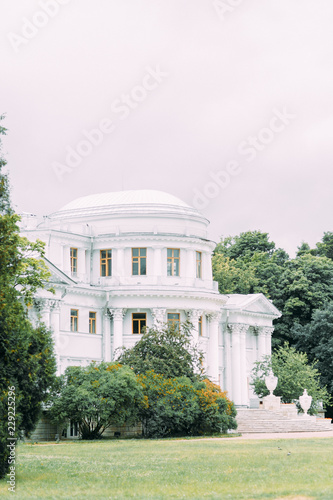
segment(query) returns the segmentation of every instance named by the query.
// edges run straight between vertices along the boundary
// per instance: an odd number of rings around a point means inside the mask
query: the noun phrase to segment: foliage
[[[295,348],[286,343],[274,352],[271,357],[267,356],[261,361],[257,361],[252,371],[252,376],[251,385],[258,396],[263,397],[269,394],[265,384],[264,378],[272,370],[274,375],[278,377],[278,383],[274,393],[276,396],[280,396],[283,403],[289,403],[296,402],[303,393],[306,388],[308,393],[313,398],[309,413],[313,414],[318,412],[320,402],[329,403],[329,395],[326,388],[321,387],[320,382],[320,375],[316,367],[316,363],[308,363],[308,359],[306,353],[297,352]]]
[[[233,404],[219,388],[207,380],[194,382],[186,377],[168,378],[151,370],[144,374],[138,375],[138,380],[142,387],[148,403],[146,407],[141,409],[140,414],[145,437],[159,437],[201,434],[205,432],[225,432],[229,429],[236,429],[236,422],[234,418],[236,413]]]
[[[155,328],[150,328],[143,334],[141,339],[131,348],[124,349],[119,353],[118,362],[131,367],[136,374],[142,374],[148,371],[153,370],[157,373],[163,374],[166,378],[173,378],[182,376],[187,377],[191,380],[196,380],[202,373],[202,363],[203,355],[191,342],[190,323],[186,322],[181,325],[179,330],[166,325],[159,330]]]
[[[0,457],[0,477],[4,476],[8,468],[7,427],[8,415],[8,387],[15,387],[15,399],[16,428],[14,437],[18,437],[20,431],[31,432],[36,424],[41,412],[41,403],[46,400],[49,388],[53,383],[56,366],[53,350],[51,332],[41,324],[34,328],[28,320],[27,310],[24,303],[30,303],[34,292],[43,286],[48,274],[44,265],[41,260],[43,253],[43,248],[40,242],[30,244],[27,240],[20,237],[17,223],[20,219],[13,211],[10,204],[9,184],[7,175],[3,171],[7,161],[0,155]],[[6,133],[5,129],[0,126],[0,135]]]
[[[138,383],[132,370],[128,367],[123,366],[118,363],[102,363],[98,364],[92,363],[87,367],[79,367],[71,366],[66,369],[65,375],[61,377],[60,389],[51,397],[51,406],[49,412],[51,419],[59,424],[67,424],[69,420],[77,421],[82,439],[95,439],[100,437],[106,429],[112,425],[121,425],[125,423],[132,423],[138,419],[138,409],[146,404],[142,389]]]
[[[290,259],[284,250],[276,248],[275,243],[270,241],[267,233],[263,233],[259,231],[248,231],[237,236],[224,238],[216,247],[213,258],[213,271],[214,279],[218,281],[220,293],[262,293],[272,300],[274,305],[282,312],[282,316],[274,322],[275,329],[272,341],[274,346],[282,345],[285,340],[292,344],[294,340],[291,333],[292,328],[296,324],[304,325],[310,322],[312,314],[315,309],[322,308],[326,302],[333,299],[333,263],[332,259],[333,233],[325,233],[322,242],[317,244],[316,249],[311,249],[307,243],[303,243],[299,248],[295,259]]]
[[[279,286],[279,280],[284,268],[285,263],[289,257],[283,250],[275,248],[275,243],[270,241],[267,233],[262,233],[259,231],[248,231],[237,236],[224,238],[217,246],[214,252],[213,261],[213,271],[214,279],[218,281],[219,285],[219,291],[222,293],[263,293],[270,298],[276,291]]]
[[[330,393],[333,394],[333,302],[330,302],[321,310],[314,311],[311,322],[303,326],[299,325],[295,325],[292,332],[296,345],[297,349],[306,352],[310,361],[317,361],[316,365],[321,375],[321,383],[327,386]]]

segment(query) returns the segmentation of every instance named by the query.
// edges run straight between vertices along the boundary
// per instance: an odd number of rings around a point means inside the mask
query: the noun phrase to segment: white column
[[[196,275],[195,254],[194,249],[192,248],[187,248],[186,251],[186,270],[184,269],[185,273],[181,275],[184,276],[185,274],[185,277],[194,279]],[[181,270],[184,266],[185,268],[185,263],[181,261]]]
[[[51,327],[53,335],[54,342],[55,352],[57,367],[57,375],[61,374],[60,373],[60,357],[63,352],[66,345],[63,346],[60,341],[60,300],[56,300],[50,299],[49,303],[51,310]]]
[[[154,247],[154,260],[153,273],[154,277],[163,277],[167,275],[167,261],[165,258],[165,262],[162,262],[162,246],[157,246],[159,247]]]
[[[122,248],[117,248],[115,254],[115,255],[116,256],[112,255],[112,261],[115,257],[115,262],[116,263],[112,262],[112,267],[113,267],[112,271],[112,275],[116,277],[125,278],[124,258],[124,249]]]
[[[231,349],[231,331],[227,328],[225,328],[224,335],[224,344],[225,348],[224,352],[225,370],[225,386],[223,389],[228,391],[228,395],[231,399],[233,398],[232,389],[232,367],[231,354],[232,356]]]
[[[219,384],[219,342],[218,335],[220,318],[222,313],[216,312],[208,315],[209,323],[209,332],[208,355],[208,374],[211,380],[215,383]]]
[[[114,359],[114,354],[116,349],[123,346],[123,318],[127,310],[120,308],[116,309],[110,309],[110,313],[112,314],[113,318],[113,357]]]
[[[192,337],[192,344],[195,345],[198,343],[199,339],[199,317],[203,315],[203,311],[201,310],[188,310],[190,311],[186,311],[188,318],[188,319],[192,325],[191,331]]]
[[[246,366],[246,357],[245,338],[248,325],[238,324],[228,324],[228,328],[231,333],[232,349],[232,399],[236,406],[247,405],[247,395],[245,401],[244,398],[247,391]]]
[[[265,327],[264,326],[263,331],[265,335],[265,354],[271,356],[271,340],[274,329],[274,327]]]
[[[102,357],[105,362],[110,362],[111,360],[111,343],[110,322],[110,316],[108,308],[105,308],[104,312],[103,313],[103,348]]]
[[[48,300],[46,299],[39,298],[35,298],[33,302],[34,302],[34,307],[37,312],[40,319],[46,326],[48,329],[50,326],[50,304]]]
[[[150,309],[153,319],[153,325],[157,330],[161,330],[165,324],[166,322],[166,309],[164,308],[152,308]]]
[[[257,360],[260,361],[266,353],[266,335],[264,327],[259,327],[258,338],[258,353]]]
[[[205,280],[213,280],[212,271],[212,267],[211,258],[212,260],[211,252],[203,252],[202,255],[202,279]]]
[[[70,248],[68,245],[64,245],[63,248],[63,272],[69,276],[71,275],[70,262]]]
[[[247,369],[246,346],[246,336],[248,329],[248,325],[244,325],[240,330],[240,354],[241,364],[240,369],[241,367],[241,404],[245,406],[249,406],[249,394],[248,390]]]
[[[85,251],[86,250],[82,248],[78,248],[78,252],[77,271],[77,275],[80,281],[85,281],[86,269]]]

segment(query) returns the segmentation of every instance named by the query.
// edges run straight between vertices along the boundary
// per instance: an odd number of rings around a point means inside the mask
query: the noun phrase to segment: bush
[[[51,405],[49,413],[52,420],[58,424],[67,425],[68,421],[72,420],[78,423],[80,432],[83,439],[93,439],[100,438],[104,431],[112,425],[122,425],[126,423],[134,423],[138,418],[138,411],[141,406],[145,406],[145,400],[141,385],[137,382],[136,377],[131,369],[116,363],[92,363],[87,367],[79,367],[71,366],[66,369],[65,375],[61,377],[60,389],[51,399]]]
[[[161,437],[185,435],[195,435],[216,432],[225,432],[229,429],[235,429],[237,425],[234,418],[236,413],[233,404],[219,388],[207,380],[194,382],[186,377],[168,378],[151,370],[138,376],[138,380],[141,385],[147,401],[147,406],[139,411],[145,437]]]

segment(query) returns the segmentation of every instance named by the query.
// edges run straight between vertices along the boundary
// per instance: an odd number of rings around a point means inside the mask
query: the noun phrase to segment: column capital
[[[221,311],[212,311],[214,312],[210,312],[206,313],[206,315],[210,323],[217,322],[219,322],[221,319],[222,315]]]
[[[50,305],[48,299],[38,298],[34,298],[33,301],[34,308],[40,313],[50,311]]]
[[[106,319],[111,317],[112,313],[111,312],[111,308],[110,310],[107,306],[105,307],[104,307],[103,311],[103,315]]]
[[[202,310],[192,309],[191,310],[187,310],[186,313],[190,322],[193,323],[198,322],[199,318],[203,315],[203,311]]]
[[[52,310],[54,312],[59,313],[60,311],[61,301],[56,299],[48,299],[49,306]]]
[[[242,336],[245,336],[250,326],[250,325],[239,323],[228,323],[227,327],[228,331],[232,334],[238,334]]]
[[[166,308],[152,308],[150,309],[153,319],[155,329],[156,328],[161,328],[165,322]]]
[[[113,317],[114,320],[121,320],[123,319],[125,314],[126,314],[127,309],[119,308],[115,308],[113,309],[109,309],[110,313]]]
[[[261,334],[267,337],[271,337],[273,333],[274,329],[274,327],[272,326],[263,326],[265,327],[260,327],[259,334]]]

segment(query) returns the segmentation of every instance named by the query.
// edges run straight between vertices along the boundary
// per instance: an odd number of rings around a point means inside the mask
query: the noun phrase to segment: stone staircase
[[[255,409],[250,409],[238,408],[236,418],[238,425],[237,432],[244,433],[259,433],[316,432],[332,431],[333,436],[333,426],[330,419],[318,418],[314,416],[308,416],[298,415],[296,405],[294,404],[281,404],[279,410]]]

